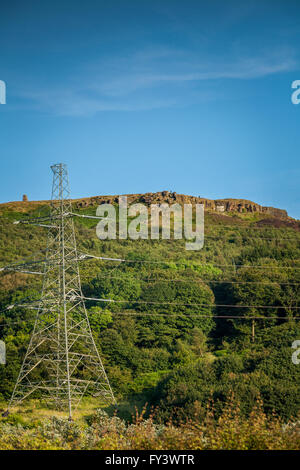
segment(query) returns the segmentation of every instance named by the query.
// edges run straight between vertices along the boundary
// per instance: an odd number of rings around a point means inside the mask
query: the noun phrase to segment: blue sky
[[[49,199],[51,186],[50,164],[60,162],[68,163],[72,197],[168,190],[211,198],[245,198],[263,204],[287,209],[290,215],[299,218],[299,151],[300,107],[291,103],[291,83],[300,78],[300,2],[275,0],[221,1],[166,0],[56,1],[12,1],[0,5],[0,79],[7,83],[7,104],[0,107],[1,171],[0,202],[20,199],[25,192],[30,200]]]

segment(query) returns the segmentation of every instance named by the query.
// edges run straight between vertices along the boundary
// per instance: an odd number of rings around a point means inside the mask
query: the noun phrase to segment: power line
[[[243,316],[225,315],[217,316],[219,315],[212,315],[192,314],[184,313],[186,314],[178,313],[160,313],[128,312],[108,312],[114,315],[121,315],[128,316],[126,315],[143,316],[166,316],[170,317],[173,316],[190,317],[203,318],[226,319],[235,319],[248,320],[246,321],[253,320],[285,320],[287,321],[300,320],[300,316],[296,317],[289,318],[275,316],[269,317],[264,316],[254,317],[255,316],[247,317]]]
[[[26,225],[36,225],[48,228],[57,228],[57,226],[49,225],[40,223],[48,220],[52,220],[55,218],[48,216],[33,218],[26,219],[22,219],[14,222],[14,224],[22,223]],[[234,234],[244,238],[255,238],[255,240],[262,240],[271,241],[275,240],[280,241],[300,241],[297,237],[253,237],[249,234],[243,235],[230,227],[223,227],[228,228],[234,232]],[[63,217],[73,217],[75,216],[81,218],[94,219],[108,221],[120,222],[123,219],[118,219],[110,218],[102,216],[96,216],[84,214],[80,214],[72,212],[66,212]],[[216,235],[208,235],[204,235],[204,238],[219,239],[219,240],[223,239],[227,240],[227,237],[220,237]],[[255,229],[260,229],[257,227],[238,227],[237,230],[244,229],[250,230]],[[266,230],[270,229],[267,226],[265,229]],[[129,216],[126,220],[130,220]],[[210,228],[213,226],[207,226]]]
[[[206,318],[210,318],[222,320],[229,319],[254,320],[299,320],[300,316],[298,317],[287,318],[275,316],[270,317],[262,316],[254,316],[248,317],[237,315],[206,315],[195,313],[161,313],[153,312],[149,313],[141,312],[108,312],[114,316],[119,315],[150,316],[169,316],[167,317],[176,316],[185,317]],[[255,308],[253,307],[262,308],[288,308],[299,309],[300,307],[267,306],[236,305],[206,304],[183,304],[164,302],[157,302],[119,301],[112,299],[102,299],[83,297],[85,300],[98,301],[110,301],[118,303],[122,302],[129,303],[163,304],[182,306],[193,306],[208,307],[206,306],[218,307]],[[1,323],[0,326],[6,326],[10,327],[12,325],[19,324],[25,321],[23,318],[18,321]],[[29,307],[28,305],[18,304],[10,305],[6,310],[8,310],[16,306],[18,307],[22,306],[28,308],[36,309],[39,307]],[[0,313],[4,313],[3,309]]]
[[[187,306],[210,307],[214,307],[237,308],[261,308],[266,309],[270,308],[275,309],[287,309],[285,308],[294,309],[300,309],[300,306],[278,306],[270,305],[272,306],[260,305],[236,305],[224,304],[194,303],[190,303],[186,304],[184,303],[153,301],[125,300],[107,299],[88,297],[82,297],[86,300],[103,302],[114,303],[142,304],[164,305],[175,306]]]
[[[102,257],[90,254],[80,254],[76,260],[75,259],[72,261],[79,261],[87,259],[97,259],[105,261],[111,261],[131,263],[156,264],[167,264],[171,263],[179,265],[183,263],[167,260],[139,260],[127,259],[108,257]],[[22,262],[17,264],[15,263],[0,268],[0,272],[7,271],[17,271],[23,273],[31,274],[35,274],[39,275],[44,274],[43,272],[33,271],[25,268],[29,265],[33,265],[43,263],[45,263],[46,259],[42,259],[38,260],[19,260]],[[275,269],[292,269],[299,270],[300,267],[296,266],[280,266],[258,265],[247,265],[237,264],[233,265],[221,264],[213,264],[200,261],[200,264],[205,266],[216,267],[233,268],[238,267],[242,268]]]
[[[146,260],[126,259],[116,258],[104,257],[88,254],[83,254],[84,258],[81,259],[97,259],[107,261],[111,261],[131,263],[152,264],[174,264],[178,265],[185,264],[184,262],[180,263],[181,262],[176,262],[172,260]],[[212,267],[226,267],[233,268],[237,267],[246,268],[250,268],[273,269],[293,269],[298,270],[300,267],[295,266],[280,266],[258,265],[247,265],[237,264],[233,265],[219,264],[213,264],[199,261],[198,267],[202,265]],[[185,266],[188,267],[190,266]]]
[[[287,321],[300,320],[300,316],[292,317],[267,316],[253,316],[247,317],[239,315],[206,315],[195,313],[162,313],[130,312],[108,312],[113,316],[148,316],[153,317],[157,316],[172,317],[177,317],[206,318],[223,320],[230,319],[237,319],[249,321],[250,320],[283,320]],[[9,326],[20,323],[20,321],[26,321],[24,320],[20,320],[13,322],[5,323],[1,323],[0,326]]]
[[[296,286],[300,285],[300,283],[282,282],[272,281],[274,282],[252,281],[237,281],[221,280],[199,279],[178,279],[156,278],[135,278],[138,280],[144,282],[154,283],[158,281],[161,282],[174,282],[193,283],[208,284],[212,283],[223,284],[247,284],[270,285],[281,285]],[[111,276],[97,276],[97,279],[117,279],[128,280],[130,279],[125,277],[119,276]]]
[[[137,260],[117,258],[107,257],[102,257],[89,254],[84,254],[73,260],[74,261],[79,261],[91,259],[96,259],[104,261],[113,261],[123,263],[123,262],[130,263],[153,264],[168,264],[170,263],[180,265],[183,263],[177,262],[160,260],[162,261],[154,260]],[[287,270],[292,269],[299,270],[300,267],[296,266],[280,266],[258,265],[249,265],[237,264],[233,265],[219,264],[213,264],[204,262],[200,262],[197,266],[221,267],[228,268],[236,268],[236,267],[249,269],[253,268],[258,269],[270,269],[268,270],[277,269]],[[21,268],[28,263],[24,263],[19,265],[10,265],[0,268],[0,272],[7,271],[12,271],[24,273],[31,274],[43,275],[43,272],[31,271]],[[215,281],[211,280],[206,282],[235,283],[252,283],[252,281],[242,281]],[[278,284],[294,285],[298,285],[299,283],[281,283]],[[33,261],[32,264],[38,263],[42,263],[46,260],[40,260],[38,261]],[[269,283],[257,282],[260,284],[271,284]],[[51,264],[51,261],[48,263]],[[189,266],[185,266],[188,268]]]

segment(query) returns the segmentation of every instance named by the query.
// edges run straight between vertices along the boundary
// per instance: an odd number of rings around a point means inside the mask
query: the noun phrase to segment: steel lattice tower
[[[68,409],[69,419],[72,419],[72,411],[76,409],[83,395],[89,393],[100,397],[107,403],[112,403],[116,404],[115,399],[92,334],[82,293],[78,264],[78,259],[71,204],[67,168],[63,163],[51,166],[53,173],[53,180],[51,204],[48,229],[48,241],[44,269],[44,278],[41,298],[39,302],[34,328],[26,354],[9,404],[8,410],[36,392],[49,404],[55,405],[56,409]]]

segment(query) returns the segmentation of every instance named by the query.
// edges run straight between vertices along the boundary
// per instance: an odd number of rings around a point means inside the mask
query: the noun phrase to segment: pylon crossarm
[[[23,274],[41,275],[45,274],[43,272],[33,271],[22,269],[18,269],[10,268],[4,267],[6,268],[0,268],[0,271],[8,271],[19,272]]]
[[[47,216],[46,216],[22,219],[14,221],[13,224],[18,225],[16,224],[34,225],[49,221],[50,222],[54,220],[58,220],[60,217],[60,215],[57,215],[51,214]],[[70,214],[69,212],[62,215],[65,217],[68,216]]]
[[[12,309],[18,307],[24,307],[28,309],[37,310],[39,309],[39,305],[35,306],[34,305],[33,303],[20,303],[18,304],[11,304],[6,307],[2,310],[1,309],[0,313],[11,310]]]
[[[101,220],[101,219],[110,220],[115,220],[113,219],[108,219],[107,217],[103,216],[95,216],[83,214],[73,213],[75,212],[70,212],[69,214],[73,216],[79,217],[82,218],[96,219]]]
[[[97,256],[96,255],[86,254],[82,253],[84,254],[80,254],[79,261],[86,260],[96,259],[106,261],[127,262],[126,261],[125,259],[114,258]]]
[[[25,273],[32,274],[44,274],[44,272],[38,271],[33,271],[34,266],[38,264],[41,264],[45,262],[45,258],[40,260],[34,261],[29,261],[24,263],[18,264],[14,264],[14,263],[10,265],[4,266],[0,268],[0,272],[7,271],[12,271]]]

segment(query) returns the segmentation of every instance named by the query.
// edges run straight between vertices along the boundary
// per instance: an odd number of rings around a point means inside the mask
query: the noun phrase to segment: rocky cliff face
[[[193,203],[204,204],[205,210],[209,211],[213,211],[221,213],[256,213],[263,214],[278,218],[287,218],[288,216],[287,211],[271,207],[265,207],[248,200],[240,199],[224,199],[214,200],[198,197],[179,194],[167,191],[162,191],[162,192],[139,194],[130,194],[126,195],[128,199],[128,204],[139,202],[146,204],[145,205],[167,203],[172,204],[177,203],[182,204]],[[118,203],[119,196],[97,196],[93,197],[74,200],[75,206],[78,208],[88,207],[106,203]]]
[[[262,206],[252,201],[241,199],[222,199],[214,200],[198,197],[185,195],[167,191],[162,192],[139,194],[127,194],[128,204],[139,202],[146,204],[146,205],[167,203],[172,204],[177,203],[181,204],[194,203],[204,204],[205,210],[215,213],[233,214],[236,213],[256,213],[279,219],[288,219],[287,211],[271,207]],[[72,200],[75,208],[82,208],[95,207],[100,204],[108,203],[117,204],[119,200],[119,194],[112,196],[97,196]],[[29,201],[23,198],[23,201],[11,202],[0,204],[0,211],[7,209],[15,210],[21,212],[26,212],[49,203],[51,201]]]

